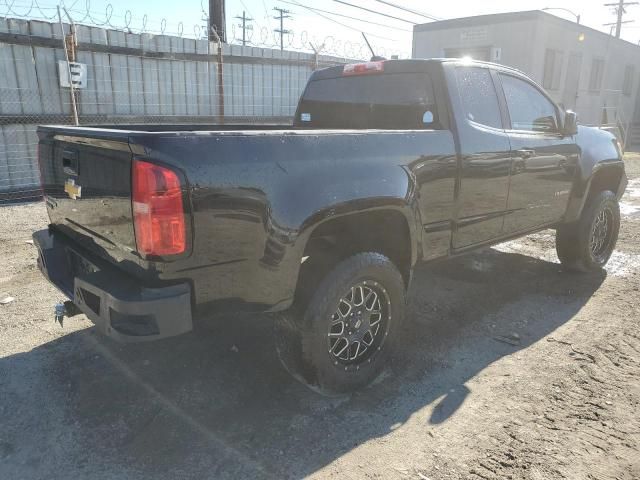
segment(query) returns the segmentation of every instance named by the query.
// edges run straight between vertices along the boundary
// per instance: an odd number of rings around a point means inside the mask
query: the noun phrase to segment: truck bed
[[[204,130],[202,126],[171,125],[153,126],[146,131],[132,125],[115,128],[44,126],[39,128],[42,181],[52,228],[147,284],[156,285],[188,278],[193,282],[194,303],[198,305],[221,301],[241,304],[255,310],[287,305],[292,299],[306,235],[311,231],[311,221],[342,214],[343,206],[360,204],[361,208],[371,208],[391,202],[402,205],[409,189],[411,170],[433,179],[433,187],[423,193],[422,201],[442,205],[426,222],[445,220],[452,212],[456,155],[452,132],[448,130],[310,130],[267,126],[216,126],[214,130]],[[177,258],[155,260],[144,258],[136,252],[136,242],[132,218],[131,173],[133,158],[153,161],[174,168],[183,177],[189,236],[189,251]],[[70,198],[73,187],[64,186],[70,179],[81,189],[79,198]]]
[[[214,125],[198,123],[180,124],[169,124],[163,123],[161,124],[111,124],[87,125],[77,128],[89,128],[110,130],[144,132],[184,132],[207,131],[227,131],[231,130],[250,131],[263,131],[289,129],[293,129],[292,124],[217,124]]]

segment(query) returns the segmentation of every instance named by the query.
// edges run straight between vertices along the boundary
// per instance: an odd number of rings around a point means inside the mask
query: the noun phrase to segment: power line
[[[382,27],[402,31],[407,32],[411,32],[411,30],[406,29],[372,21],[358,18],[330,11],[320,9],[301,4],[301,3],[284,0],[277,0],[286,4],[298,6],[304,8],[313,12],[320,12],[340,17],[349,19]]]
[[[405,22],[414,25],[417,23],[412,21],[390,15],[360,6],[349,3],[342,0],[332,0],[338,3],[343,4],[348,6],[366,11],[370,13]]]
[[[350,30],[355,31],[362,34],[362,30],[351,26],[334,19],[323,14],[318,12],[311,8],[298,3],[294,1],[295,4],[312,12],[328,21],[332,22]],[[397,41],[394,39],[382,36],[368,32],[365,32],[367,35],[384,40],[393,41]],[[284,1],[280,0],[278,1]]]
[[[627,13],[625,7],[629,5],[638,5],[638,2],[625,2],[624,0],[620,0],[616,3],[611,3],[605,4],[603,6],[614,7],[617,17],[617,21],[614,23],[605,24],[605,26],[611,26],[615,25],[616,29],[616,33],[615,34],[616,38],[620,38],[622,25],[624,23],[630,23],[634,20],[628,21],[623,21],[623,15]]]
[[[393,7],[397,9],[411,13],[431,20],[438,21],[443,19],[415,10],[387,1],[383,0],[373,0],[373,1]]]
[[[243,0],[240,0],[240,2],[243,7],[248,13],[250,16],[254,17],[253,13],[247,6]]]
[[[264,19],[270,20],[271,17],[270,16],[266,5],[265,0],[262,0],[262,4],[264,9],[265,15]]]
[[[281,52],[283,49],[284,35],[292,32],[289,30],[285,30],[283,26],[284,19],[292,18],[291,17],[288,10],[276,7],[272,9],[280,13],[278,17],[273,17],[274,19],[279,20],[280,24],[280,29],[274,29],[274,33],[275,32],[280,34],[280,40]]]

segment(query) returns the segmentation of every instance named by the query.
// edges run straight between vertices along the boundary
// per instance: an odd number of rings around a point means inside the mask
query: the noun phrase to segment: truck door
[[[511,154],[513,160],[508,205],[508,214],[505,218],[504,233],[522,232],[560,220],[566,209],[577,163],[579,151],[574,137],[562,135],[559,117],[559,110],[551,100],[536,86],[526,79],[515,74],[500,72],[498,76],[501,83],[510,123],[508,132],[511,144]]]
[[[454,220],[454,232],[452,238],[452,247],[457,249],[485,242],[502,235],[503,220],[507,206],[509,179],[511,160],[509,139],[503,125],[503,120],[493,79],[489,69],[481,66],[457,66],[447,70],[448,84],[454,87],[449,89],[459,141],[460,156],[458,165],[457,210]]]

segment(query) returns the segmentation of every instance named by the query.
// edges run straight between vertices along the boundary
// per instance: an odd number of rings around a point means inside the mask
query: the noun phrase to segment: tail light
[[[181,183],[177,174],[171,169],[141,160],[134,160],[132,176],[132,200],[136,243],[138,252],[148,256],[152,255],[161,256],[180,254],[186,251],[186,232]]]
[[[353,64],[348,64],[344,65],[343,70],[343,76],[356,75],[362,75],[367,74],[382,73],[384,70],[384,61],[372,61],[368,62]]]

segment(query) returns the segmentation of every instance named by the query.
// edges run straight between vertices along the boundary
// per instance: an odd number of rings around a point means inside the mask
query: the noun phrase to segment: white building
[[[631,43],[577,23],[560,18],[542,11],[526,11],[445,20],[415,26],[413,36],[413,58],[420,58],[469,56],[475,59],[496,62],[514,67],[524,72],[543,86],[557,102],[577,112],[581,123],[595,125],[614,124],[623,129],[640,133],[640,46]]]

